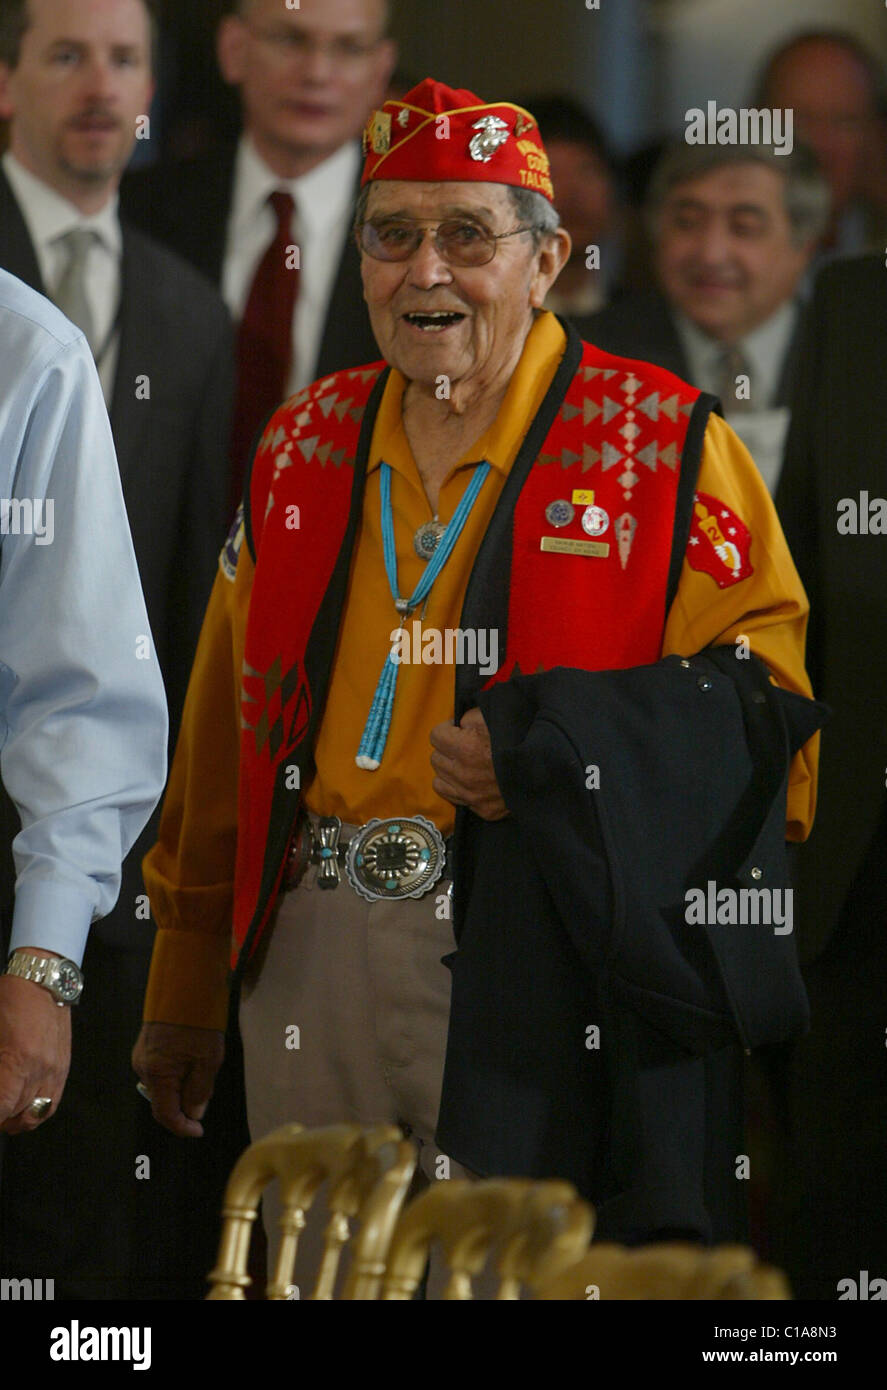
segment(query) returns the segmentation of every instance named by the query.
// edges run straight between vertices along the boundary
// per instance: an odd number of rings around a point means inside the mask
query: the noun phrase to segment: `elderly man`
[[[608,351],[653,361],[719,397],[728,420],[749,448],[770,489],[775,491],[789,419],[789,404],[800,338],[802,282],[829,215],[829,188],[810,155],[801,148],[780,157],[771,147],[679,146],[669,151],[657,169],[647,202],[660,290],[628,297],[576,325],[586,338]]]
[[[815,758],[806,744],[818,721],[801,661],[807,606],[768,497],[743,447],[701,394],[664,371],[597,352],[540,307],[569,252],[532,114],[427,80],[371,117],[357,224],[365,293],[384,363],[334,374],[297,395],[271,419],[254,460],[242,522],[223,555],[199,650],[158,844],[145,862],[159,933],[135,1063],[160,1121],[181,1135],[199,1135],[222,1045],[232,918],[253,1137],[282,1122],[398,1121],[421,1143],[424,1174],[531,1174],[569,1178],[600,1207],[599,1231],[629,1237],[672,1231],[723,1237],[740,1228],[738,1063],[743,1049],[796,1032],[807,1017],[790,932],[770,926],[701,924],[698,891],[781,886],[785,833],[802,838],[811,822]]]

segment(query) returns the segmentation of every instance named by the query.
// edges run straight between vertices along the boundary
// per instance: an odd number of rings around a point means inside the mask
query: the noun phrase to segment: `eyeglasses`
[[[433,242],[438,253],[447,264],[462,267],[477,267],[489,263],[495,257],[498,242],[504,239],[534,231],[533,227],[520,227],[508,232],[494,234],[478,223],[458,218],[452,218],[430,225],[433,235]],[[413,219],[392,219],[381,222],[368,221],[362,224],[357,233],[358,243],[362,250],[375,259],[390,262],[404,262],[410,259],[423,243],[429,225]]]
[[[379,47],[379,41],[368,43],[349,37],[334,38],[328,43],[323,43],[296,27],[282,27],[275,29],[266,29],[247,22],[246,26],[255,38],[271,47],[279,58],[304,59],[314,53],[326,53],[339,65],[357,64],[370,56]]]

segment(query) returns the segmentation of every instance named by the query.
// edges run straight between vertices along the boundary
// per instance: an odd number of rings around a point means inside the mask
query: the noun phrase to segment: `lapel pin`
[[[608,513],[600,506],[591,505],[587,507],[583,513],[581,523],[583,530],[589,535],[595,537],[602,535],[607,531],[610,521]]]
[[[556,528],[562,528],[569,525],[575,517],[575,509],[573,505],[564,499],[558,499],[548,504],[545,510],[545,517],[549,524]]]

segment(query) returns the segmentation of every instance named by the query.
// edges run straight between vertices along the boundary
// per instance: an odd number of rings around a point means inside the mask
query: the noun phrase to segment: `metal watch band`
[[[10,956],[5,973],[28,980],[46,989],[61,1007],[78,1002],[83,985],[82,974],[75,963],[65,958],[58,958],[18,947]],[[66,972],[63,967],[68,971],[75,971],[80,987],[78,994],[72,999],[65,999],[60,992],[60,979]]]

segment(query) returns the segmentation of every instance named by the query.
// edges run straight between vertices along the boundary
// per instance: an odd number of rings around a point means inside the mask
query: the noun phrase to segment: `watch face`
[[[62,962],[59,964],[55,986],[58,994],[63,1000],[70,1001],[77,999],[81,991],[81,980],[80,973],[75,965],[69,962]]]

